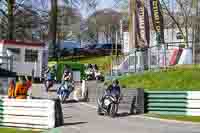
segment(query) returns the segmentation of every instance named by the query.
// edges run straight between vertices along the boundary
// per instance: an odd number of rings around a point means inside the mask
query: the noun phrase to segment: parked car
[[[90,55],[92,53],[90,52],[94,50],[93,49],[98,45],[96,44],[89,44],[91,45],[86,45],[86,46],[80,49],[80,54],[83,55]]]
[[[64,41],[62,42],[61,42],[60,46],[61,56],[67,56],[76,55],[80,53],[81,52],[79,52],[81,48],[80,47],[80,43],[73,41]]]
[[[94,49],[92,52],[99,55],[110,55],[113,51],[113,54],[115,54],[116,48],[115,49],[115,44],[98,44]],[[120,54],[121,52],[121,46],[119,43],[117,46],[117,53]]]

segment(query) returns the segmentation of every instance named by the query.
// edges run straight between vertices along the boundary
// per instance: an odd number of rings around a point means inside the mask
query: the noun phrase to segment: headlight
[[[106,99],[105,98],[104,103],[107,107],[110,103],[110,100]]]

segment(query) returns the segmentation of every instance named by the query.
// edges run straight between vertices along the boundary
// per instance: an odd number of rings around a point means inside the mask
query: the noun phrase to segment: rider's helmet
[[[94,69],[97,70],[98,70],[98,68],[97,64],[94,64]]]
[[[114,86],[118,86],[119,85],[119,81],[116,79],[115,78],[112,82],[113,87]]]
[[[88,64],[88,68],[92,68],[92,64]]]

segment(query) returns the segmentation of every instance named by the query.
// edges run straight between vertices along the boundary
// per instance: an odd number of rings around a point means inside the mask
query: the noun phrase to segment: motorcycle
[[[73,83],[66,81],[60,86],[60,87],[57,92],[58,97],[62,104],[63,103],[64,103],[66,99],[70,98],[69,97],[69,96],[74,89],[74,87]]]
[[[98,106],[97,113],[100,115],[108,115],[113,118],[117,115],[119,102],[119,99],[116,98],[116,96],[108,94],[109,95],[105,95],[103,99],[104,100],[98,99]]]
[[[95,79],[94,72],[91,70],[86,70],[85,72],[87,79],[87,80],[91,80]]]
[[[96,80],[102,81],[103,82],[104,81],[104,77],[103,77],[102,73],[96,70],[95,69],[94,73]]]

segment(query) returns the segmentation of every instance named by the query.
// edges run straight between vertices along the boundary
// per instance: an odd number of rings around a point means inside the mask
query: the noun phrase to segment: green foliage
[[[178,68],[174,70],[173,70],[158,72],[147,72],[143,74],[136,74],[122,77],[120,80],[120,82],[123,86],[124,85],[129,88],[136,88],[138,87],[143,88],[146,90],[157,91],[166,91],[170,90],[179,91],[192,91],[190,90],[196,91],[200,90],[200,84],[199,79],[200,81],[200,68]]]
[[[64,61],[60,61],[58,62],[58,66],[57,71],[58,69],[57,74],[57,79],[60,80],[61,80],[64,69],[64,68],[66,64],[70,66],[72,70],[80,70],[81,74],[81,79],[85,78],[84,77],[84,65],[79,63],[80,62],[76,62]],[[53,62],[49,62],[49,64],[53,64],[55,62],[51,61]]]

